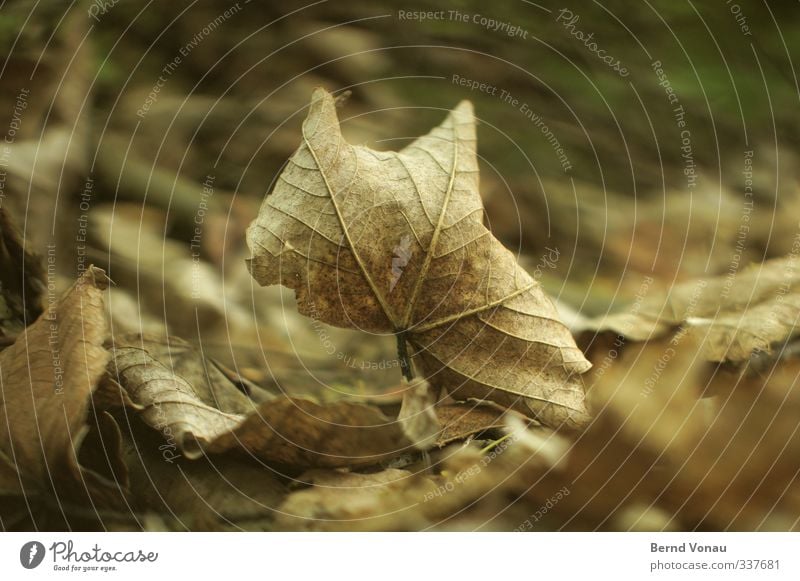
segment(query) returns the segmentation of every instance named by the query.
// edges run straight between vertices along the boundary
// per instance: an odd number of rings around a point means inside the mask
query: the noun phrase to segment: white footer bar
[[[316,579],[358,581],[413,581],[438,578],[461,581],[499,579],[569,579],[598,574],[617,580],[634,579],[800,579],[800,534],[790,533],[387,533],[379,534],[303,533],[1,533],[0,538],[0,571],[3,579],[80,578],[125,580],[166,579],[168,575],[186,575],[201,572],[205,578],[224,580],[256,574],[261,579]]]

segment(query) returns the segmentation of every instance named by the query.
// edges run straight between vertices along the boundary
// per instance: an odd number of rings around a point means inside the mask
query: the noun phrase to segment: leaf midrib
[[[305,124],[302,129],[303,138],[307,148],[311,154],[328,192],[337,217],[350,250],[364,277],[367,282],[385,314],[395,331],[399,330],[398,323],[392,313],[385,299],[379,291],[376,284],[370,275],[352,240],[341,211],[329,182],[326,174],[306,133]],[[358,157],[356,154],[356,164],[358,164]],[[357,175],[358,165],[356,165],[356,173]]]
[[[426,251],[424,261],[420,272],[415,282],[411,297],[408,304],[402,321],[403,329],[408,329],[411,323],[411,319],[416,302],[420,291],[428,272],[438,241],[439,236],[443,227],[444,221],[452,194],[457,170],[458,158],[458,147],[457,124],[455,119],[452,119],[453,147],[453,161],[446,192],[439,218]]]

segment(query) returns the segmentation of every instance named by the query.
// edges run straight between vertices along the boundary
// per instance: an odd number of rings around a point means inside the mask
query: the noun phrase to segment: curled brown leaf
[[[5,458],[3,481],[8,480],[8,465],[14,468],[19,488],[27,494],[54,490],[58,495],[74,496],[88,493],[97,504],[113,504],[119,500],[117,486],[79,464],[76,454],[89,429],[86,423],[91,395],[104,372],[109,356],[103,345],[108,332],[103,291],[109,283],[103,271],[90,266],[59,302],[53,305],[17,338],[16,342],[0,354],[0,450]]]

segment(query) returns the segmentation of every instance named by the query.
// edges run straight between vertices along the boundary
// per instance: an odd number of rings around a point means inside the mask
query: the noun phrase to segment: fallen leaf
[[[168,361],[161,342],[141,339],[138,345],[123,342],[113,348],[112,376],[125,391],[144,421],[177,447],[177,453],[194,460],[205,454],[220,454],[234,450],[243,451],[265,461],[293,466],[347,466],[371,464],[406,451],[428,448],[434,442],[439,429],[425,381],[408,386],[398,420],[389,419],[377,407],[343,401],[321,404],[309,399],[281,396],[259,403],[250,399],[222,373],[215,382],[203,381],[202,375],[207,363],[196,351],[192,359],[185,359],[179,375]],[[186,377],[193,377],[191,384]]]
[[[255,405],[231,384],[217,384],[197,381],[193,384],[177,373],[167,353],[164,363],[160,360],[162,343],[151,341],[142,337],[124,338],[112,347],[113,358],[109,370],[114,382],[105,386],[112,390],[115,383],[123,388],[125,395],[120,397],[120,401],[129,400],[147,424],[161,432],[166,441],[173,442],[183,454],[192,459],[202,456],[201,443],[207,443],[238,426],[245,419],[245,414],[255,409]],[[202,359],[196,359],[195,364],[199,369],[199,374],[203,374],[204,364]]]
[[[470,102],[461,102],[440,125],[396,154],[348,144],[342,136],[332,96],[322,89],[315,90],[303,130],[303,143],[291,158],[246,236],[253,257],[247,264],[260,285],[280,284],[295,290],[300,312],[314,320],[373,333],[396,333],[401,353],[407,340],[425,378],[448,388],[455,397],[489,399],[532,412],[545,424],[580,426],[588,421],[580,375],[590,367],[543,290],[483,224],[483,208],[478,189],[475,122]]]
[[[103,295],[108,280],[102,270],[90,266],[59,302],[50,308],[18,337],[15,343],[0,354],[0,418],[0,451],[5,456],[2,481],[8,480],[8,463],[14,468],[21,489],[27,494],[53,491],[60,496],[82,496],[88,493],[97,506],[114,505],[120,500],[118,486],[78,463],[77,453],[89,429],[86,422],[91,395],[104,371],[108,360],[108,353],[102,346],[108,332]]]
[[[279,508],[276,526],[282,530],[332,531],[337,530],[418,530],[427,524],[424,516],[418,508],[423,499],[424,493],[435,489],[436,485],[430,479],[404,470],[388,469],[377,473],[364,474],[325,470],[313,470],[302,475],[299,480],[312,484],[307,488],[291,493]]]
[[[583,323],[583,331],[610,331],[636,341],[655,339],[676,331],[690,333],[702,341],[701,350],[706,359],[717,362],[728,361],[736,363],[744,361],[759,353],[770,352],[773,348],[798,334],[800,318],[800,265],[794,255],[747,267],[733,276],[728,275],[680,283],[667,290],[655,291],[639,303],[623,312],[588,320]]]
[[[176,530],[269,530],[275,514],[275,509],[287,495],[280,475],[274,469],[233,456],[205,457],[190,461],[168,453],[162,437],[145,426],[128,423],[123,430],[123,457],[130,473],[131,490],[137,505],[150,514],[158,515],[167,520],[170,528]]]
[[[668,338],[631,345],[589,389],[597,418],[588,429],[572,441],[564,440],[542,456],[549,459],[544,466],[522,465],[525,460],[517,444],[502,456],[512,458],[517,478],[503,483],[507,494],[514,489],[526,497],[528,506],[538,507],[523,524],[521,530],[544,529],[613,530],[796,530],[800,521],[800,495],[793,485],[800,470],[800,437],[796,419],[800,402],[799,361],[778,362],[766,374],[750,373],[740,375],[740,385],[725,390],[726,398],[699,398],[705,384],[730,381],[730,376],[707,376],[710,365],[701,359],[697,342],[688,337],[675,346]],[[567,495],[549,506],[544,503],[562,488]],[[489,471],[502,467],[502,463],[491,463]],[[503,477],[503,472],[491,476],[495,483]]]
[[[343,401],[322,405],[307,399],[281,397],[261,406],[257,412],[247,417],[235,430],[222,435],[206,447],[209,453],[219,453],[239,448],[266,460],[287,465],[307,467],[329,467],[369,465],[408,451],[423,449],[435,439],[439,425],[431,426],[426,418],[421,418],[428,429],[413,427],[414,423],[390,419],[375,407]],[[415,439],[425,433],[421,442]]]
[[[442,429],[437,440],[437,446],[443,446],[452,442],[465,439],[473,435],[490,430],[503,428],[505,426],[504,417],[507,413],[505,409],[483,404],[461,403],[436,406],[436,413]]]
[[[333,470],[312,470],[300,476],[298,481],[312,486],[291,493],[279,509],[276,525],[281,529],[296,530],[341,530],[354,531],[419,530],[474,530],[478,528],[507,530],[515,525],[507,517],[519,508],[509,506],[507,494],[511,491],[522,491],[531,486],[528,469],[533,465],[543,466],[545,457],[554,455],[545,451],[546,446],[557,448],[562,455],[564,450],[551,440],[562,442],[559,435],[545,428],[537,428],[549,436],[538,436],[534,450],[527,441],[537,437],[533,434],[503,438],[493,448],[482,451],[474,446],[457,446],[435,452],[437,460],[433,464],[442,471],[435,476],[429,468],[417,471],[392,469],[366,474]]]

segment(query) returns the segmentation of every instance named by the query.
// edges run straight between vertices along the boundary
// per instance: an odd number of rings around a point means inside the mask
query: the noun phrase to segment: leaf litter
[[[35,263],[3,210],[3,342],[0,360],[2,427],[0,431],[0,523],[4,529],[208,530],[796,530],[800,521],[800,499],[793,485],[800,470],[797,428],[796,276],[793,256],[754,265],[734,278],[693,279],[652,295],[636,311],[574,321],[581,350],[541,287],[483,224],[483,206],[478,190],[475,120],[470,103],[460,103],[439,126],[396,153],[350,145],[343,137],[332,95],[315,90],[298,147],[247,233],[250,273],[260,285],[281,285],[296,292],[298,310],[314,324],[353,329],[386,357],[386,339],[396,340],[398,367],[379,375],[313,360],[318,369],[290,363],[272,348],[282,342],[280,324],[307,325],[302,318],[271,318],[246,331],[246,336],[269,342],[222,361],[201,335],[178,339],[152,314],[182,301],[179,277],[169,279],[170,301],[147,306],[135,325],[111,323],[128,288],[111,288],[103,270],[90,265],[60,297],[44,305],[43,271],[20,265]],[[129,247],[98,236],[96,257],[114,246],[136,266]],[[169,323],[169,329],[188,329],[184,304]],[[206,300],[214,319],[224,321],[225,301]],[[211,269],[204,274],[214,288],[224,288],[225,278]],[[157,283],[162,276],[151,251],[147,277]],[[165,242],[145,231],[142,242],[149,251]],[[344,387],[332,391],[318,386],[334,375]],[[283,295],[272,295],[282,313],[289,309]],[[191,258],[172,244],[169,249],[184,263]],[[392,386],[376,379],[397,373]]]

